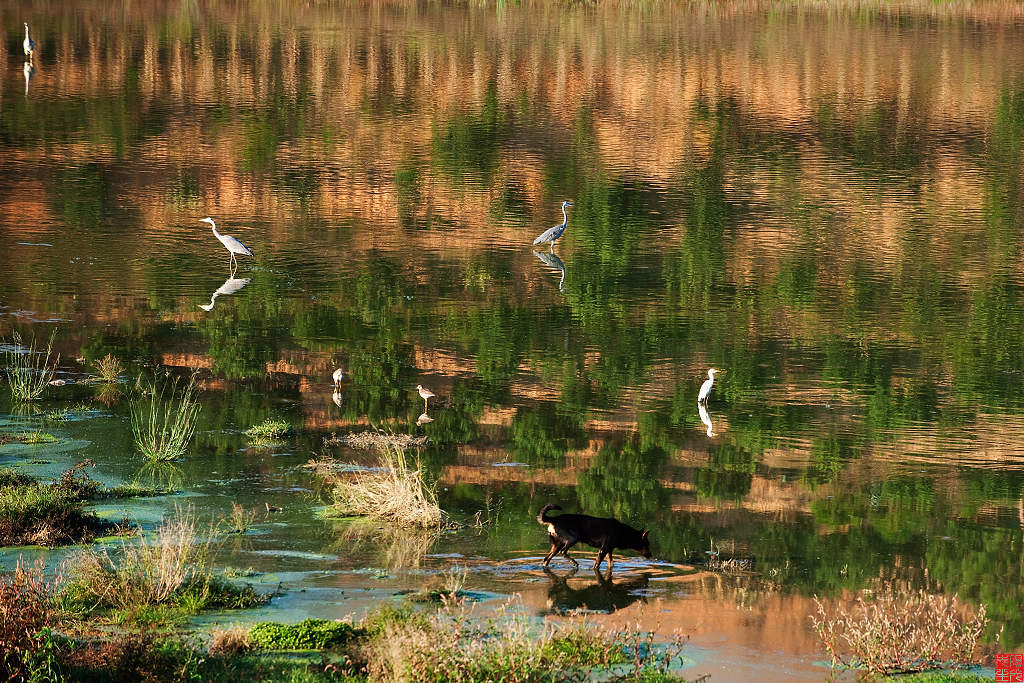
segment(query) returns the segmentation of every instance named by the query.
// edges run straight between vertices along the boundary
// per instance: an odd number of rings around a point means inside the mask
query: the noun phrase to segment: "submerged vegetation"
[[[28,401],[40,398],[54,375],[54,369],[60,357],[54,357],[52,363],[54,332],[51,336],[44,354],[36,349],[35,337],[25,348],[19,331],[13,331],[12,342],[8,344],[4,355],[9,385],[14,399],[18,401]]]
[[[186,452],[196,427],[200,406],[196,394],[195,375],[183,381],[178,377],[171,378],[166,374],[146,383],[140,376],[137,388],[141,394],[131,403],[131,423],[136,446],[149,461],[163,462],[175,460],[182,457]]]

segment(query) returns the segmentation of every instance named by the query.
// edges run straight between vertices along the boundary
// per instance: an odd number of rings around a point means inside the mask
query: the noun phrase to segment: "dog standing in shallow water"
[[[561,506],[553,504],[545,504],[537,515],[537,522],[547,527],[552,546],[544,561],[545,567],[555,555],[560,553],[578,567],[578,563],[568,553],[569,549],[579,542],[598,548],[599,552],[594,566],[595,572],[607,555],[608,561],[608,571],[610,575],[613,564],[612,552],[617,548],[637,550],[645,559],[651,557],[647,531],[635,529],[614,519],[596,517],[580,514],[563,514],[553,518],[547,515],[548,510],[562,510]]]

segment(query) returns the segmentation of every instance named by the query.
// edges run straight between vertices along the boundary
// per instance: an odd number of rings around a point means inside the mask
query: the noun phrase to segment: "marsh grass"
[[[114,383],[118,382],[125,369],[120,360],[109,353],[101,359],[94,362],[96,369],[97,380],[109,383]]]
[[[255,521],[258,515],[258,511],[254,510],[247,510],[241,505],[236,502],[232,502],[232,511],[221,522],[221,527],[229,534],[243,534],[247,533]]]
[[[12,333],[12,343],[4,352],[10,388],[15,401],[30,401],[40,397],[53,377],[55,368],[59,361],[59,355],[53,357],[53,344],[56,332],[51,334],[45,353],[37,352],[35,337],[27,347],[23,347],[23,339],[18,331]],[[19,352],[20,347],[25,352]]]
[[[248,587],[240,588],[212,573],[214,530],[202,528],[192,512],[179,510],[175,516],[163,522],[152,537],[141,537],[137,543],[123,542],[120,552],[112,553],[106,548],[90,548],[79,553],[69,565],[70,582],[66,592],[71,603],[89,609],[102,607],[129,612],[152,606],[173,606],[192,612],[213,608],[240,608],[254,606],[267,600]]]
[[[38,431],[15,433],[0,433],[0,445],[11,443],[37,444],[46,443],[54,443],[58,441],[57,437],[46,432]]]
[[[140,378],[137,386],[141,395],[131,402],[131,424],[136,446],[147,459],[154,462],[167,462],[181,458],[186,452],[195,430],[200,407],[196,394],[195,375],[191,376],[187,381],[165,375],[146,383]]]
[[[909,673],[945,668],[955,670],[974,663],[978,641],[988,622],[984,605],[974,611],[959,602],[956,595],[946,596],[913,589],[886,580],[877,591],[863,591],[851,606],[837,605],[834,616],[827,612],[823,603],[816,598],[817,614],[810,616],[815,630],[832,660],[833,666],[864,669],[882,675]]]
[[[386,447],[378,450],[378,461],[375,469],[336,475],[333,491],[335,510],[342,514],[366,516],[404,527],[439,528],[452,523],[438,505],[434,488],[424,481],[423,473],[418,457],[414,464],[410,463],[404,451],[395,447]]]

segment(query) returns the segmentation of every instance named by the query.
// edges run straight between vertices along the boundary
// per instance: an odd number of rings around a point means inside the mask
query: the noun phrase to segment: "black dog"
[[[578,567],[577,562],[569,556],[568,550],[580,541],[600,550],[593,568],[597,570],[606,555],[608,559],[608,571],[610,575],[613,563],[612,554],[616,548],[632,549],[637,551],[645,558],[651,557],[647,530],[639,531],[614,519],[596,517],[580,514],[564,514],[553,518],[546,515],[549,510],[562,510],[561,506],[553,504],[545,504],[537,515],[537,522],[547,527],[552,546],[544,561],[546,567],[555,554],[561,553]]]

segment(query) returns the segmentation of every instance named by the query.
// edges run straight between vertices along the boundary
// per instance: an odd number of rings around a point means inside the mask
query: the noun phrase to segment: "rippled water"
[[[286,508],[232,548],[229,563],[255,567],[292,588],[266,611],[338,616],[410,587],[457,561],[474,567],[468,586],[496,596],[521,591],[528,606],[547,614],[582,606],[693,633],[695,646],[716,648],[739,680],[746,652],[770,652],[813,676],[818,650],[806,620],[813,594],[836,596],[891,578],[930,585],[987,606],[1006,648],[1024,645],[1022,543],[1024,532],[1024,271],[1021,267],[1024,125],[1024,9],[1014,3],[730,3],[507,6],[385,3],[146,3],[11,3],[0,6],[7,37],[0,102],[0,332],[56,333],[63,374],[73,379],[108,352],[132,368],[200,368],[204,407],[194,448],[173,473],[187,495],[132,506],[147,524],[184,501],[220,515],[235,501]],[[496,526],[415,544],[319,519],[314,481],[297,466],[321,450],[321,438],[368,425],[428,435],[435,444],[422,454],[449,508],[467,516],[489,504]],[[546,539],[532,518],[545,501],[650,527],[658,563],[626,562],[622,587],[548,577],[538,571]],[[99,478],[113,482],[139,475],[123,398],[100,416],[59,425],[60,447],[3,445],[0,460],[44,475],[91,456]],[[303,430],[284,450],[254,452],[240,431],[268,416],[285,417]],[[208,216],[255,251],[231,278],[226,252],[199,219]],[[555,222],[563,199],[576,202],[554,254],[530,242]],[[736,576],[698,571],[712,547],[749,565]],[[711,366],[722,369],[703,422],[695,394]],[[87,386],[52,389],[46,405],[94,399]],[[31,24],[38,49],[29,70],[21,59],[21,21]],[[339,407],[332,399],[331,372],[340,365],[348,374]],[[417,382],[438,394],[423,425]],[[5,419],[29,426],[37,419],[16,411]]]

